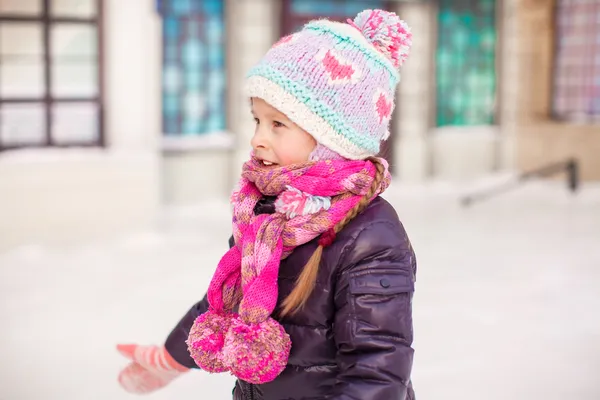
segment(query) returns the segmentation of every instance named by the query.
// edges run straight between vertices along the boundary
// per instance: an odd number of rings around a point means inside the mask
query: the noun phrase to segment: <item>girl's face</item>
[[[313,137],[290,120],[283,114],[263,100],[259,98],[251,98],[251,105],[252,113],[254,117],[256,125],[255,132],[251,142],[254,152],[254,156],[260,160],[266,165],[276,165],[283,166],[298,163],[306,162],[317,144]]]

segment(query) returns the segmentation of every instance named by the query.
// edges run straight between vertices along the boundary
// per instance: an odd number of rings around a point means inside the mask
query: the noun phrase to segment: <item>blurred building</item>
[[[140,0],[50,0],[0,0],[0,249],[21,244],[43,241],[67,241],[105,235],[126,230],[147,227],[156,216],[159,205],[161,114],[161,79],[160,58],[162,41],[159,19],[151,2]]]
[[[403,70],[392,127],[393,135],[382,154],[388,158],[398,181],[422,182],[432,179],[467,181],[499,171],[522,171],[573,156],[580,160],[583,179],[600,180],[600,0],[427,0],[421,1],[359,0],[0,0],[0,249],[28,242],[91,237],[151,226],[163,205],[192,205],[208,199],[226,198],[248,153],[254,126],[241,88],[245,73],[281,35],[295,31],[310,19],[324,17],[344,21],[366,8],[382,8],[395,11],[414,28],[414,48]]]

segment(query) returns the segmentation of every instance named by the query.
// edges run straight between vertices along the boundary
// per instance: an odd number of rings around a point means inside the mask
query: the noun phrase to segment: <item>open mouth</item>
[[[258,159],[258,162],[264,166],[268,167],[272,166],[276,166],[277,165],[276,163],[261,159]]]
[[[277,166],[278,164],[274,162],[269,161],[262,158],[256,154],[254,154],[253,152],[252,157],[254,160],[254,161],[263,166],[268,167]]]

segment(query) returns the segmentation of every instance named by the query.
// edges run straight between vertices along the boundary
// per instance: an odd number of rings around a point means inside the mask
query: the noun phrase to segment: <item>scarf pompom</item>
[[[274,380],[286,367],[291,347],[291,341],[289,336],[278,322],[270,318],[258,324],[247,324],[239,318],[233,319],[231,326],[226,336],[223,351],[225,363],[229,366],[232,374],[248,383],[261,384]]]
[[[222,350],[225,342],[225,336],[229,329],[232,321],[232,316],[218,313],[211,310],[197,317],[191,329],[187,340],[188,350],[191,356],[199,367],[207,372],[216,373],[228,371],[229,369],[224,362]]]

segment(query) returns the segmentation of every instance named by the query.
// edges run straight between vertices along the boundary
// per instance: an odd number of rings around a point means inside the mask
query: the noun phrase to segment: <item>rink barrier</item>
[[[521,186],[528,181],[539,178],[557,175],[563,173],[566,175],[566,185],[568,190],[573,193],[577,192],[580,186],[580,169],[578,160],[574,158],[569,159],[551,164],[521,173],[512,179],[495,187],[480,191],[480,192],[469,194],[461,197],[460,202],[463,207],[471,206],[473,203],[482,201],[509,191]]]

